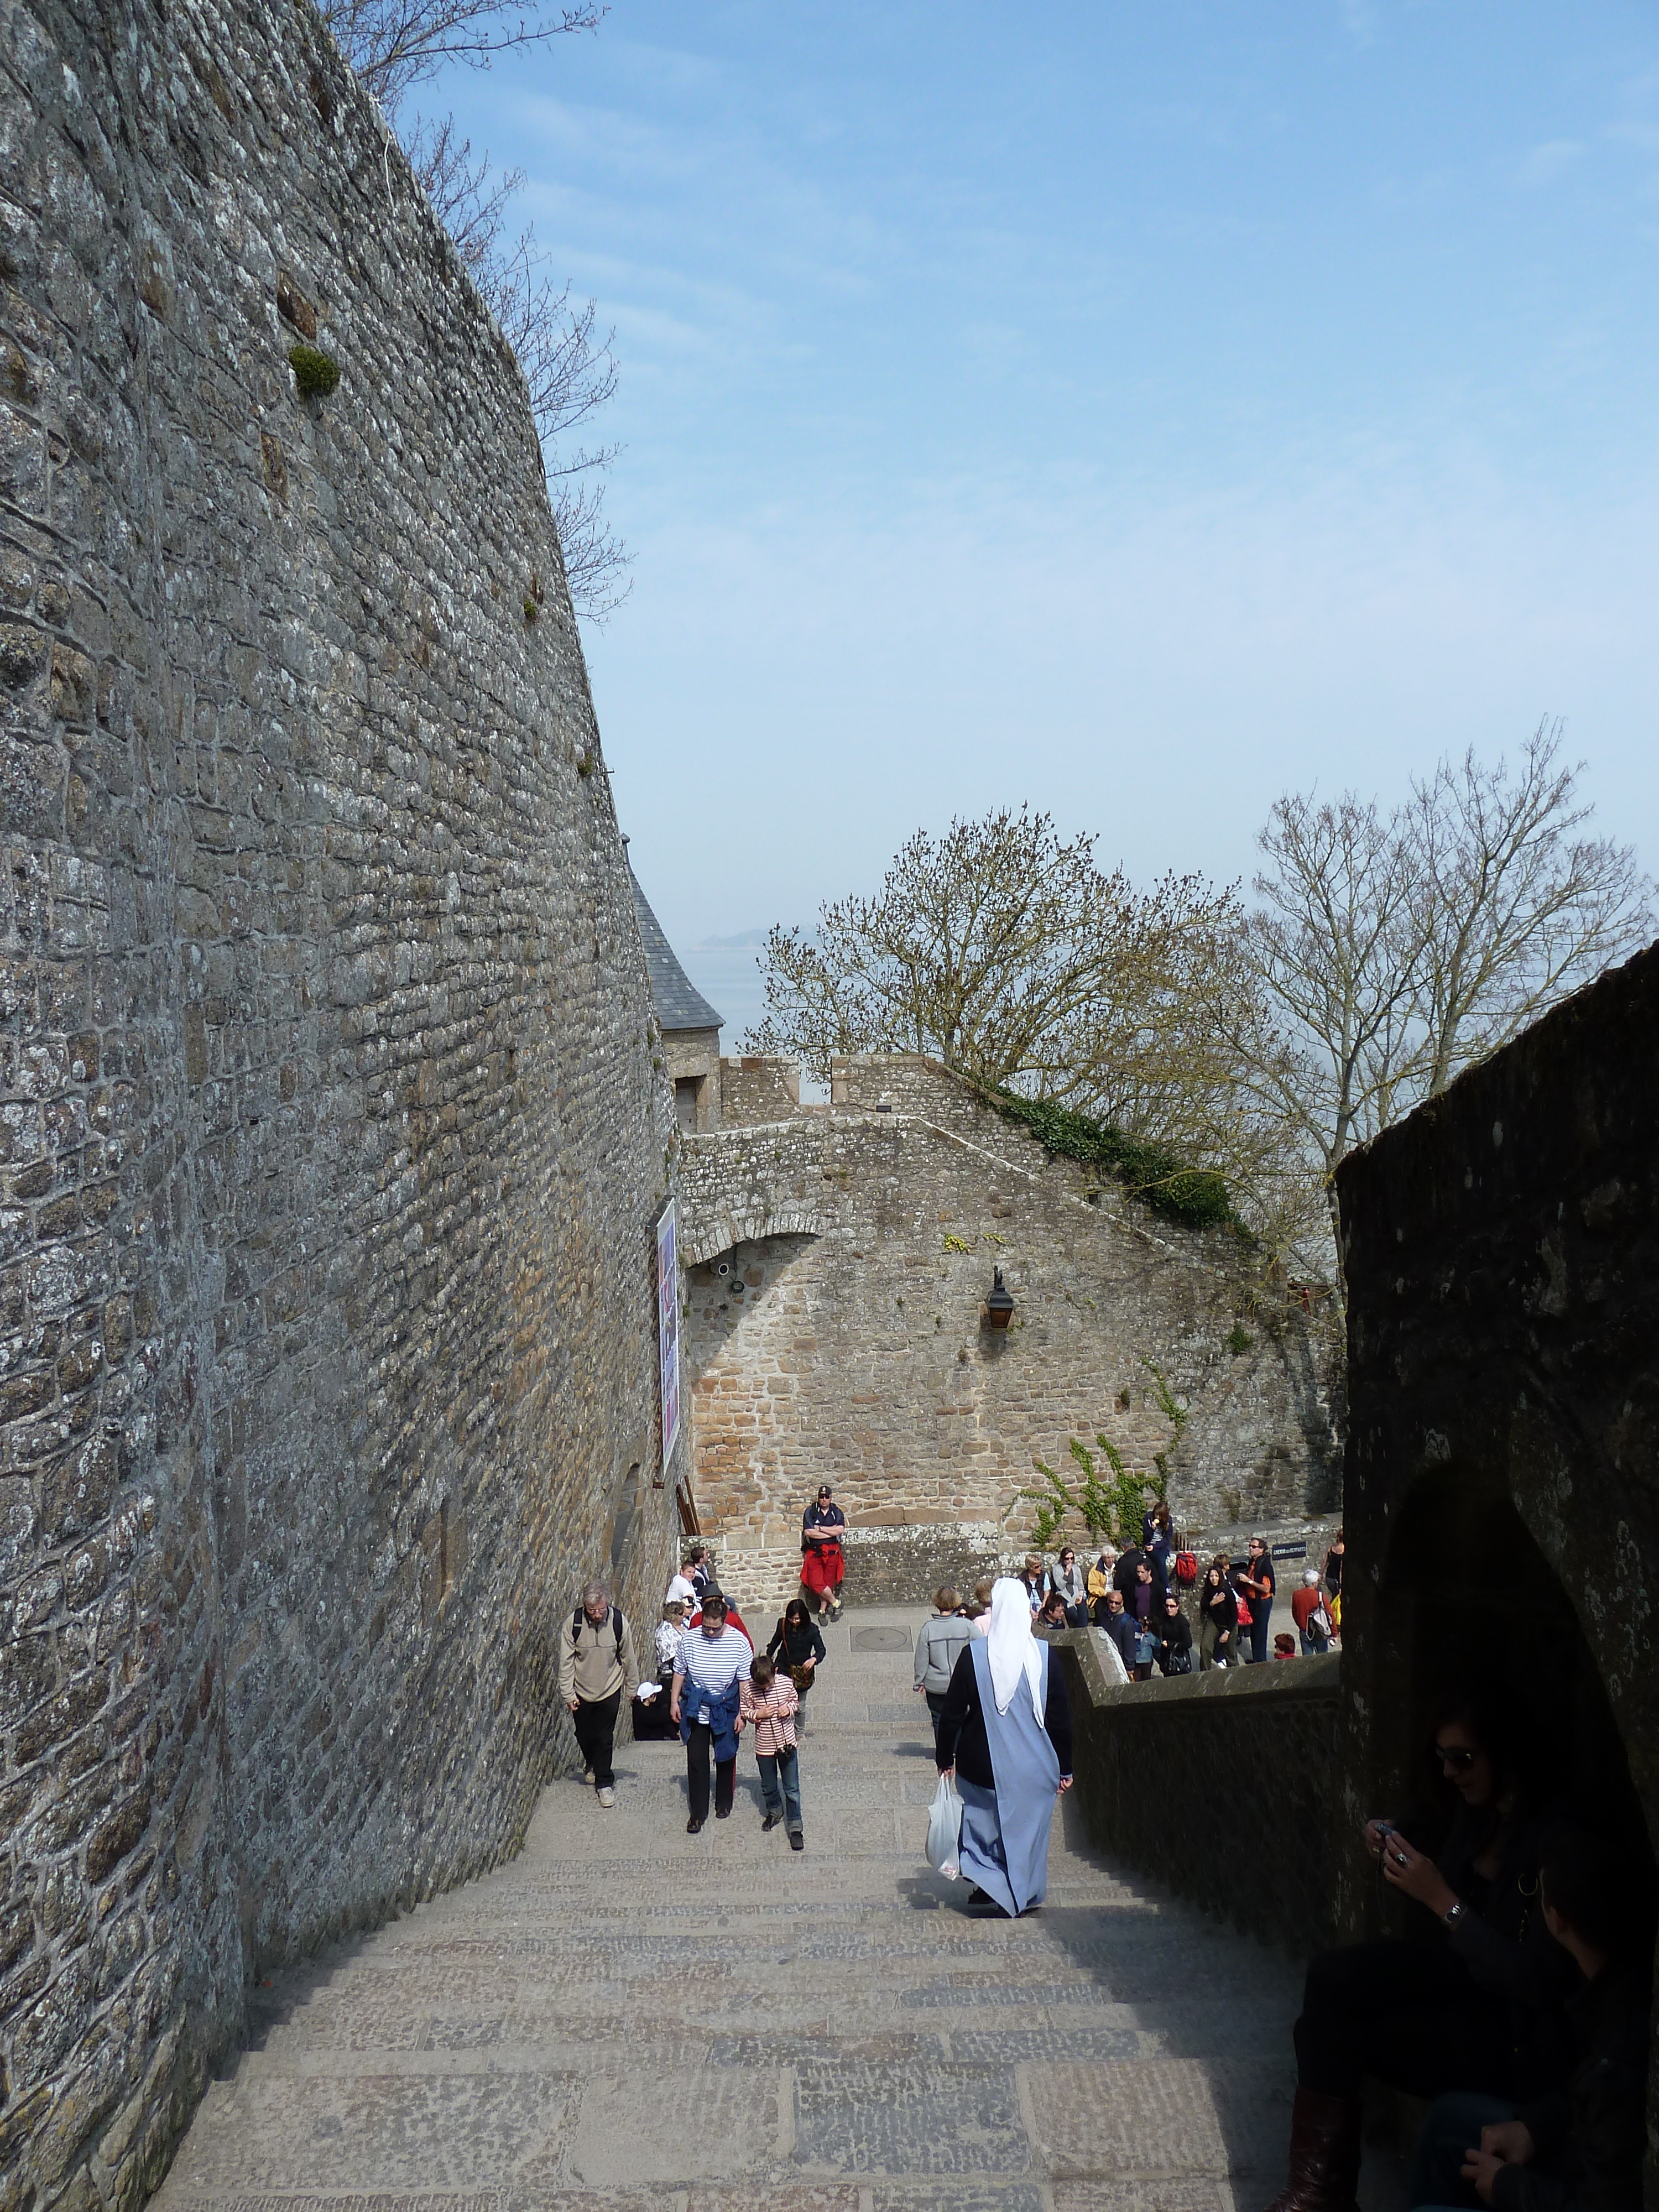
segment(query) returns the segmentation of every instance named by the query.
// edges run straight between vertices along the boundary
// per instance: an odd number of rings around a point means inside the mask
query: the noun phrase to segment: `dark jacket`
[[[1499,1867],[1490,1881],[1474,1872],[1474,1862],[1494,1838],[1496,1814],[1459,1808],[1443,1842],[1431,1855],[1449,1887],[1470,1907],[1450,1933],[1449,1944],[1478,1987],[1509,2006],[1512,2037],[1523,2075],[1534,2094],[1563,2081],[1571,2064],[1571,2054],[1564,2005],[1581,1980],[1570,1955],[1549,1936],[1538,1900],[1539,1871],[1545,1840],[1559,1815],[1556,1808],[1517,1812],[1498,1832]]]
[[[1610,1967],[1568,2002],[1565,2008],[1578,2059],[1564,2093],[1551,2094],[1523,2108],[1521,2116],[1534,2140],[1535,2157],[1528,2166],[1502,2167],[1492,2191],[1494,2212],[1637,2212],[1642,2203],[1642,2170],[1645,2138],[1644,2104],[1648,2051],[1648,2004],[1638,1978],[1629,1971]]]
[[[941,1773],[954,1765],[962,1778],[991,1790],[996,1787],[971,1646],[958,1657],[939,1716],[936,1763]],[[1043,1724],[1057,1753],[1061,1776],[1072,1774],[1072,1723],[1062,1665],[1057,1653],[1050,1650]]]
[[[1190,1672],[1193,1637],[1191,1626],[1183,1614],[1178,1614],[1172,1620],[1166,1616],[1158,1626],[1159,1632],[1159,1648],[1157,1664],[1164,1675]]]
[[[1133,1616],[1126,1610],[1115,1614],[1107,1611],[1099,1624],[1117,1650],[1126,1668],[1132,1672],[1136,1663],[1135,1652],[1138,1626]]]
[[[1164,1567],[1161,1558],[1133,1546],[1121,1555],[1114,1570],[1113,1584],[1124,1595],[1127,1609],[1133,1607],[1132,1594],[1136,1583],[1138,1568],[1143,1560],[1152,1568],[1154,1603],[1161,1605],[1166,1589]]]
[[[1270,1613],[1277,1595],[1277,1577],[1269,1555],[1265,1554],[1255,1562],[1248,1560],[1234,1570],[1235,1573],[1248,1577],[1254,1581],[1265,1581],[1268,1586],[1266,1595],[1258,1598],[1247,1591],[1241,1593],[1241,1605],[1249,1604],[1254,1619],[1256,1608],[1261,1607],[1264,1619]]]
[[[781,1617],[766,1648],[769,1655],[787,1667],[801,1666],[810,1656],[821,1665],[826,1658],[826,1648],[817,1626],[809,1619],[805,1628],[791,1630]]]
[[[1199,1601],[1201,1621],[1214,1620],[1218,1630],[1230,1631],[1236,1627],[1240,1616],[1237,1595],[1231,1584],[1224,1581],[1218,1590],[1206,1582],[1200,1585]]]

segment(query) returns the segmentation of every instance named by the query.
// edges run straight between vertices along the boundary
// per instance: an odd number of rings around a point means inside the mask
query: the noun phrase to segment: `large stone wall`
[[[551,1632],[581,1572],[612,1560],[641,1608],[656,1596],[673,1493],[651,1486],[656,1453],[651,1220],[668,1187],[671,1112],[651,1069],[650,1012],[632,904],[522,379],[375,114],[304,6],[6,3],[0,55],[0,774],[5,854],[0,910],[0,2202],[136,2204],[215,2052],[239,2031],[244,1974],[486,1865],[513,1847],[566,1731],[550,1720]],[[301,400],[285,356],[304,335],[340,363],[331,398]]]
[[[1036,1481],[1036,1459],[1076,1477],[1068,1442],[1106,1432],[1134,1469],[1152,1474],[1163,1457],[1176,1516],[1190,1525],[1299,1517],[1334,1502],[1340,1358],[1327,1316],[1263,1297],[1255,1259],[1226,1231],[1191,1232],[1163,1221],[1118,1187],[1056,1158],[930,1061],[884,1056],[836,1064],[834,1103],[745,1127],[732,1126],[735,1097],[750,1097],[774,1114],[783,1089],[749,1066],[743,1091],[723,1081],[726,1127],[686,1143],[681,1161],[696,1504],[738,1596],[787,1595],[798,1571],[799,1516],[820,1479],[834,1482],[854,1526],[848,1559],[854,1589],[885,1598],[924,1596],[947,1570],[958,1578],[1025,1547],[1034,1509],[1017,1494]],[[1001,1267],[1018,1309],[1006,1337],[981,1326],[994,1267]]]
[[[1659,1689],[1653,1664],[1659,1573],[1659,948],[1589,987],[1343,1166],[1338,1176],[1350,1305],[1350,1425],[1346,1492],[1340,1915],[1356,1933],[1376,1924],[1376,1887],[1357,1840],[1360,1821],[1431,1789],[1425,1756],[1437,1694],[1465,1668],[1503,1674],[1534,1710],[1552,1781],[1596,1825],[1650,1852],[1659,1832]],[[1659,2063],[1650,2071],[1650,2141],[1659,2149]],[[1650,2164],[1650,2197],[1659,2197],[1658,2157]]]

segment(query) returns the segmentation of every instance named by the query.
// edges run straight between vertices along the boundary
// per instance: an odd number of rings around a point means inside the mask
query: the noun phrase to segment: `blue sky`
[[[528,173],[522,204],[556,265],[615,326],[622,366],[611,513],[636,555],[633,598],[588,647],[606,757],[641,881],[680,945],[811,915],[820,898],[871,886],[908,832],[1001,803],[1043,805],[1142,878],[1171,867],[1249,876],[1254,834],[1279,791],[1317,784],[1396,795],[1444,750],[1515,747],[1544,714],[1563,715],[1602,820],[1659,860],[1659,10],[1608,0],[1590,9],[1482,0],[1138,0],[1138,5],[684,5],[615,0],[601,32],[436,88],[481,144]]]

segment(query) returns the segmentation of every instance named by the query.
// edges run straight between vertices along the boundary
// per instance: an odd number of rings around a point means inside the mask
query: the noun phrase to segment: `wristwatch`
[[[1460,1900],[1455,1902],[1443,1915],[1445,1923],[1455,1929],[1465,1915],[1467,1908],[1464,1903]]]

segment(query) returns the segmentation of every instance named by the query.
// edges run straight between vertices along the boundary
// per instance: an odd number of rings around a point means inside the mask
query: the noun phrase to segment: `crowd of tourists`
[[[1304,1566],[1290,1602],[1293,1629],[1273,1634],[1271,1625],[1279,1582],[1270,1548],[1261,1537],[1252,1537],[1243,1559],[1218,1553],[1200,1573],[1196,1557],[1179,1544],[1162,1502],[1146,1514],[1139,1541],[1119,1551],[1107,1542],[1086,1569],[1068,1545],[1051,1560],[1030,1553],[1018,1579],[1033,1616],[1044,1631],[1092,1626],[1106,1633],[1133,1680],[1324,1653],[1340,1643],[1341,1577],[1346,1546],[1339,1527],[1320,1568]],[[971,1620],[977,1600],[961,1607]]]
[[[601,1583],[592,1584],[562,1630],[557,1690],[569,1711],[583,1767],[582,1778],[607,1810],[615,1805],[614,1741],[623,1698],[631,1700],[633,1735],[641,1741],[678,1735],[687,1751],[688,1833],[700,1833],[712,1812],[718,1820],[732,1817],[740,1737],[750,1730],[761,1784],[763,1832],[782,1825],[792,1850],[805,1848],[798,1765],[808,1698],[827,1650],[804,1595],[787,1602],[762,1651],[731,1595],[718,1587],[706,1545],[692,1544],[668,1584],[653,1640],[653,1674],[642,1680],[632,1628]]]

